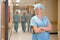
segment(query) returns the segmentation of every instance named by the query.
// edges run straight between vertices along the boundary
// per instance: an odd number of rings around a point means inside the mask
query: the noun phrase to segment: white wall
[[[58,40],[60,40],[60,0],[58,0]]]
[[[45,12],[47,16],[48,16],[51,21],[57,21],[58,15],[58,7],[57,0],[46,0],[45,3],[46,7],[45,5]]]
[[[46,17],[47,15],[50,20],[52,24],[53,28],[54,29],[50,32],[57,32],[57,24],[56,24],[58,21],[58,7],[57,0],[46,0],[44,6],[45,4],[45,11]]]

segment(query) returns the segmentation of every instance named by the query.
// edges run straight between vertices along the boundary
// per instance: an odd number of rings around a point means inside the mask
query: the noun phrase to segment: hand
[[[39,29],[44,32],[45,31],[48,29],[45,27],[40,27]]]
[[[45,30],[45,28],[43,27],[41,27],[39,28],[40,32],[44,32]]]

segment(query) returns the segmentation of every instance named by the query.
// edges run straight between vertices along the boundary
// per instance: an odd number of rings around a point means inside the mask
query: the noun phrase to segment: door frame
[[[8,40],[8,0],[5,0],[5,40]]]
[[[2,0],[0,2],[0,40],[2,40],[2,37],[1,39],[2,35],[1,36],[2,33],[2,29],[1,22],[2,24],[1,19],[1,4]]]

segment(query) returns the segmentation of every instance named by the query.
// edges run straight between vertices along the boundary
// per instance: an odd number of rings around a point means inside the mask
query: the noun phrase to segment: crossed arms
[[[32,26],[34,27],[32,28],[35,33],[38,33],[47,31],[51,31],[52,29],[52,25],[50,24],[48,25],[46,26],[48,27],[43,27],[37,28],[36,26]]]

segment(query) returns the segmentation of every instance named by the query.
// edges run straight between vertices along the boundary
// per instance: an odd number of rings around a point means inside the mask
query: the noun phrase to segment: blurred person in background
[[[22,29],[23,32],[27,31],[26,30],[26,16],[24,12],[23,15],[21,17]]]
[[[16,32],[18,32],[18,28],[19,20],[19,15],[17,14],[19,14],[17,10],[15,15],[14,13],[13,19],[14,23],[14,28]]]
[[[31,30],[30,21],[33,15],[32,15],[30,11],[27,16],[28,18],[27,17],[28,21],[28,32],[29,32],[33,31]]]

